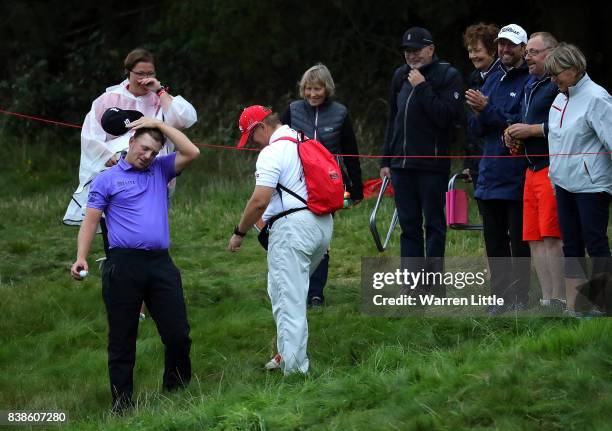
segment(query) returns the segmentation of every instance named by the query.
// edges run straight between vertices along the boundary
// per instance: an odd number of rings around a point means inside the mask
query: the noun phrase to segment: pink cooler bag
[[[464,190],[454,189],[446,192],[446,212],[447,226],[452,228],[468,224],[468,201],[467,194]]]
[[[469,210],[468,195],[466,191],[461,189],[455,189],[455,179],[466,179],[468,175],[462,174],[456,174],[450,179],[447,192],[446,193],[446,216],[447,226],[453,229],[464,230],[481,230],[483,225],[470,225],[468,219]]]

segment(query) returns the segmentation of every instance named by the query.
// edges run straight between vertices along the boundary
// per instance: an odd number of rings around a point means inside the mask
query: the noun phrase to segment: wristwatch
[[[234,230],[233,233],[238,236],[243,237],[245,237],[247,233],[245,232],[241,232],[239,229],[238,225],[236,225]]]

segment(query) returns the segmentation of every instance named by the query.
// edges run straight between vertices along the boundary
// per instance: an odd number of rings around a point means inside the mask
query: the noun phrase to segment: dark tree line
[[[0,56],[4,59],[0,74],[0,107],[26,113],[37,114],[80,124],[93,99],[108,86],[122,80],[121,62],[131,47],[144,46],[156,55],[158,73],[164,84],[170,85],[175,93],[185,95],[198,109],[201,119],[198,132],[202,135],[225,135],[230,143],[235,136],[235,122],[242,106],[253,103],[269,104],[280,110],[296,95],[296,83],[304,70],[319,61],[328,65],[337,83],[338,98],[349,107],[359,129],[366,130],[373,141],[380,141],[387,114],[386,102],[391,73],[403,60],[398,44],[403,30],[413,25],[426,26],[435,36],[438,55],[453,63],[467,75],[471,69],[460,36],[467,25],[481,21],[502,24],[514,22],[524,26],[529,33],[544,30],[550,31],[560,39],[578,44],[586,52],[591,78],[608,88],[612,88],[611,62],[607,49],[609,39],[605,21],[612,10],[611,3],[588,8],[549,0],[508,2],[439,0],[370,1],[314,0],[309,1],[283,0],[256,1],[252,0],[121,1],[91,2],[69,0],[60,2],[22,1],[2,1]],[[39,125],[3,117],[0,121],[5,133],[38,133]]]

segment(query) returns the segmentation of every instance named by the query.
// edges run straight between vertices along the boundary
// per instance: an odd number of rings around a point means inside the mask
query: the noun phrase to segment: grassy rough
[[[251,191],[254,156],[205,150],[195,165],[181,177],[171,210],[172,254],[182,272],[193,341],[192,358],[195,379],[186,391],[169,395],[160,393],[163,349],[152,320],[140,324],[135,372],[137,411],[121,419],[108,416],[109,395],[106,362],[106,318],[100,292],[99,273],[95,265],[84,283],[73,282],[67,273],[75,254],[77,229],[63,226],[60,221],[75,183],[77,159],[53,154],[50,143],[36,147],[17,144],[12,162],[2,161],[0,212],[0,370],[0,408],[7,410],[61,410],[69,412],[70,422],[63,430],[164,430],[365,429],[442,430],[487,429],[561,430],[608,429],[612,402],[612,324],[609,319],[581,321],[549,318],[388,318],[364,316],[360,311],[360,257],[377,255],[366,229],[372,201],[336,216],[326,308],[309,312],[311,373],[307,376],[283,376],[263,372],[262,365],[275,351],[275,330],[266,291],[266,256],[251,234],[238,254],[226,252],[227,240]],[[448,232],[448,256],[482,256],[482,241],[478,232]],[[102,256],[101,241],[97,240],[90,257]],[[398,254],[397,236],[388,253]],[[375,174],[375,165],[366,162],[365,171]]]

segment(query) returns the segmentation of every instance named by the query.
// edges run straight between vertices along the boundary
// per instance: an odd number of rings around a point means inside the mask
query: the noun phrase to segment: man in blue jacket
[[[382,159],[380,177],[390,177],[395,191],[395,200],[401,228],[401,256],[413,258],[427,257],[429,261],[428,271],[442,271],[445,247],[446,222],[444,213],[445,195],[450,167],[450,160],[436,157],[447,155],[454,136],[454,126],[461,114],[463,85],[459,72],[448,63],[439,60],[435,53],[434,41],[430,32],[424,28],[412,27],[404,33],[401,46],[404,52],[406,64],[397,68],[393,74],[389,104],[390,110],[383,151],[383,156],[396,156]],[[444,295],[443,286],[438,286],[434,293]],[[425,228],[425,241],[423,237],[423,223]]]
[[[468,104],[476,114],[468,120],[471,132],[484,137],[485,143],[475,194],[483,220],[485,244],[491,270],[491,293],[504,299],[504,305],[490,307],[489,314],[500,314],[510,309],[519,310],[527,307],[530,272],[529,259],[519,259],[530,257],[528,244],[522,240],[523,192],[526,162],[524,157],[508,158],[510,151],[503,141],[504,131],[509,125],[521,121],[521,103],[525,86],[529,78],[528,67],[524,60],[527,35],[523,28],[515,24],[509,24],[500,30],[497,39],[500,62],[497,70],[491,72],[481,90],[467,90],[465,96]]]
[[[510,126],[505,135],[506,145],[512,147],[517,142],[523,142],[525,156],[528,164],[525,176],[523,219],[523,240],[528,241],[533,261],[542,291],[541,306],[549,306],[562,307],[564,302],[563,257],[561,235],[557,213],[557,206],[553,188],[549,175],[548,119],[551,106],[559,92],[558,87],[544,71],[544,62],[550,51],[558,45],[557,41],[549,32],[539,32],[531,35],[526,46],[526,61],[529,67],[530,78],[526,86],[521,108],[521,122]]]

